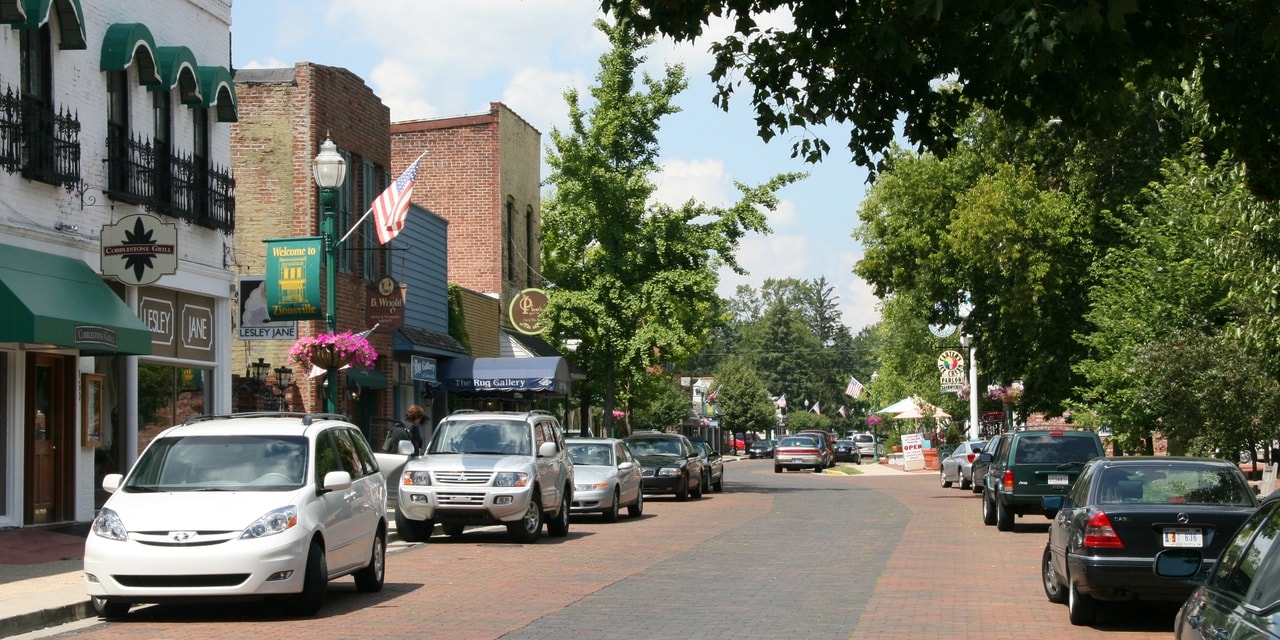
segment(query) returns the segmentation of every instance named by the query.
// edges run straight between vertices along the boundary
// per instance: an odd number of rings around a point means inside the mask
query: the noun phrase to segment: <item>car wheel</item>
[[[676,497],[677,501],[688,501],[690,493],[689,480],[687,476],[682,477],[682,481],[680,487],[677,492]]]
[[[996,509],[994,501],[988,491],[982,491],[982,520],[984,524],[989,526],[996,524]]]
[[[524,544],[530,544],[536,542],[542,531],[542,506],[536,497],[529,502],[524,515],[520,520],[507,525],[509,537],[516,542]]]
[[[1042,581],[1045,594],[1049,601],[1058,604],[1062,604],[1067,601],[1068,596],[1060,579],[1053,567],[1052,560],[1052,553],[1050,548],[1047,544],[1042,555]]]
[[[952,481],[947,479],[945,470],[941,470],[939,478],[940,482],[940,486],[944,488],[948,488],[952,486]]]
[[[93,596],[92,602],[95,612],[99,617],[110,620],[124,618],[127,614],[130,608],[130,603],[97,596]]]
[[[1068,578],[1067,582],[1069,618],[1071,624],[1078,626],[1091,625],[1096,620],[1097,602],[1094,598],[1080,593],[1072,581]]]
[[[1012,507],[1005,504],[997,498],[995,501],[996,511],[996,525],[998,530],[1003,531],[1012,531],[1014,528],[1015,515],[1013,512]]]
[[[971,478],[967,479],[964,476],[962,472],[960,475],[960,489],[965,490],[971,489],[973,483]]]
[[[719,479],[712,483],[712,487],[713,491],[718,493],[723,492],[723,471]]]
[[[460,523],[446,523],[442,525],[442,531],[451,538],[458,538],[462,536],[465,529],[465,525]]]
[[[620,505],[620,491],[616,487],[612,497],[612,503],[603,513],[603,517],[606,522],[617,522],[619,517]]]
[[[774,472],[777,473],[781,473],[783,472],[783,468],[779,465],[775,465],[774,468]]]
[[[570,523],[571,494],[567,488],[562,491],[560,508],[554,518],[554,519],[547,522],[547,532],[550,537],[561,538],[567,536],[569,531]]]
[[[632,505],[628,506],[628,516],[632,518],[638,518],[642,516],[644,504],[644,495],[642,491],[638,491],[636,500]]]
[[[431,520],[416,520],[410,519],[405,516],[397,509],[395,516],[397,534],[404,542],[422,542],[427,540],[433,531],[435,523]]]
[[[979,494],[983,492],[983,486],[978,482],[976,476],[971,482],[971,492]]]
[[[318,612],[323,605],[327,590],[327,564],[325,551],[322,545],[317,541],[313,541],[308,554],[302,590],[292,598],[290,609],[297,615],[311,616]]]
[[[699,499],[703,497],[704,492],[703,490],[706,483],[706,479],[705,475],[700,474],[695,488],[691,489],[691,497],[695,499]]]
[[[374,539],[370,562],[367,566],[355,572],[354,576],[356,587],[359,592],[370,593],[378,592],[382,589],[385,579],[385,567],[386,535],[384,531],[379,531]]]

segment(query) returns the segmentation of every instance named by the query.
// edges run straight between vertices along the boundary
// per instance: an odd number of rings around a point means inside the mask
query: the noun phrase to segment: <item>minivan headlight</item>
[[[529,474],[522,472],[497,472],[494,477],[493,486],[498,487],[522,487],[526,486],[528,482]]]
[[[128,537],[127,530],[119,516],[114,510],[107,508],[103,508],[95,519],[92,524],[92,530],[95,535],[111,540],[122,541],[127,541]]]
[[[284,532],[297,524],[297,508],[294,504],[275,509],[259,518],[246,528],[240,537],[242,539],[252,539],[266,537]]]

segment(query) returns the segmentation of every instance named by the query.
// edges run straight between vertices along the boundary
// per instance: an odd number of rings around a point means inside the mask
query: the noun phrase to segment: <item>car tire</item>
[[[1051,602],[1058,604],[1062,604],[1066,603],[1069,597],[1059,577],[1053,568],[1052,559],[1052,551],[1047,543],[1042,555],[1042,583],[1047,599]]]
[[[386,532],[379,530],[375,537],[369,564],[353,574],[357,591],[365,593],[375,593],[382,590],[385,580]]]
[[[1079,626],[1091,625],[1096,621],[1097,601],[1090,596],[1080,593],[1068,576],[1067,582],[1069,619],[1072,625]]]
[[[541,534],[542,528],[542,506],[536,497],[530,501],[522,518],[518,521],[507,524],[508,535],[515,542],[523,544],[531,544],[537,541]]]
[[[690,493],[689,480],[687,475],[682,477],[682,481],[680,487],[677,491],[676,496],[677,501],[685,501],[689,500]]]
[[[1003,531],[1011,531],[1014,529],[1015,515],[1011,506],[1007,505],[998,498],[995,499],[996,511],[996,525],[998,530]]]
[[[321,609],[327,594],[327,563],[325,551],[322,544],[317,541],[313,541],[309,549],[303,581],[302,591],[292,597],[289,608],[294,614],[302,616],[313,616]]]
[[[712,490],[717,493],[723,492],[723,471],[719,479],[712,483]]]
[[[970,490],[973,484],[972,479],[967,479],[963,476],[963,472],[961,472],[960,477],[960,489],[965,490]]]
[[[701,499],[704,494],[704,487],[706,483],[706,477],[700,473],[696,487],[690,491],[691,497],[695,499]]]
[[[547,532],[550,537],[561,538],[568,536],[570,525],[571,493],[566,487],[562,492],[560,508],[553,519],[547,521]]]
[[[980,494],[983,492],[983,488],[982,484],[978,482],[976,478],[971,482],[971,491],[976,494]]]
[[[636,500],[633,504],[627,507],[628,511],[628,516],[631,518],[638,518],[643,515],[644,501],[644,496],[643,491],[638,491]]]
[[[775,465],[774,468],[774,472],[777,473],[781,473],[783,472],[783,468],[779,465]]]
[[[403,515],[398,508],[395,514],[395,519],[397,534],[402,541],[409,542],[425,542],[431,535],[434,528],[434,522],[431,520],[416,520],[410,519]]]
[[[620,491],[616,487],[613,493],[611,505],[604,510],[602,514],[604,521],[612,523],[618,521],[620,509]]]
[[[117,620],[125,617],[130,609],[130,603],[104,597],[94,596],[92,599],[92,604],[96,614],[103,619],[112,620]]]
[[[941,470],[939,478],[941,488],[949,488],[953,485],[952,481],[948,480],[946,476],[945,470]]]
[[[465,529],[465,525],[461,523],[445,523],[441,525],[443,533],[447,536],[454,539],[460,538],[463,534]]]
[[[989,492],[984,490],[982,493],[982,520],[984,525],[992,526],[996,524],[996,506]]]

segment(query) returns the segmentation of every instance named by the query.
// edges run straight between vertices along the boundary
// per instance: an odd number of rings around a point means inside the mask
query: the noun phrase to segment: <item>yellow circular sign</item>
[[[512,299],[509,310],[509,315],[513,326],[517,331],[529,335],[535,335],[543,332],[547,328],[542,319],[542,314],[546,307],[548,299],[544,290],[533,288],[522,290]]]

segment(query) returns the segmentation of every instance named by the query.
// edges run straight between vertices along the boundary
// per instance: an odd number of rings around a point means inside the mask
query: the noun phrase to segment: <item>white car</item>
[[[571,514],[600,512],[608,522],[616,522],[621,508],[625,506],[630,517],[637,518],[643,514],[642,468],[633,457],[624,441],[613,438],[570,438],[566,440],[570,458],[574,465],[575,485]]]
[[[127,475],[113,474],[104,477],[102,487],[111,494],[94,521],[84,547],[85,588],[100,616],[111,618],[124,617],[132,604],[200,599],[280,596],[294,613],[312,615],[322,607],[330,580],[353,573],[358,591],[375,592],[382,588],[385,576],[387,489],[373,454],[359,429],[337,414],[260,414],[248,415],[197,416],[156,436]]]

